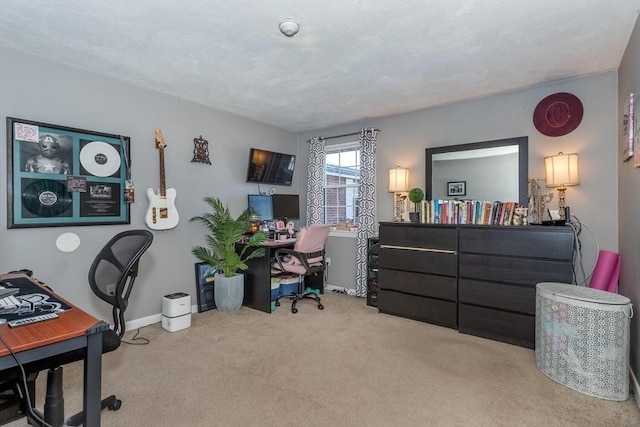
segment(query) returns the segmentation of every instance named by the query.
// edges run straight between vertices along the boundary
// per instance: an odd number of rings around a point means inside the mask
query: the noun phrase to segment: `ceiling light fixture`
[[[279,25],[279,28],[282,33],[287,37],[291,37],[298,33],[300,27],[298,23],[290,19],[285,19],[287,20],[283,20]]]

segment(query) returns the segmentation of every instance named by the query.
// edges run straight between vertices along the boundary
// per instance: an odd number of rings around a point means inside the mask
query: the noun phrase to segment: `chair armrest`
[[[286,271],[283,265],[283,262],[288,262],[283,257],[283,255],[296,258],[304,268],[306,270],[306,274],[310,274],[324,269],[324,261],[322,269],[312,268],[308,262],[309,256],[315,257],[319,256],[323,256],[324,251],[317,252],[313,253],[304,253],[290,249],[282,248],[276,250],[274,257],[276,262],[278,266],[281,271]]]
[[[285,258],[288,256],[290,257],[298,254],[298,252],[291,249],[284,248],[280,248],[275,251],[274,257],[275,261],[278,265],[279,269],[283,271],[287,271],[284,268],[283,263],[285,263],[291,258]]]

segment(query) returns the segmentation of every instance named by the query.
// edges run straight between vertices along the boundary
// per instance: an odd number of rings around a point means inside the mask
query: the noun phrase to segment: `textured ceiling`
[[[406,112],[576,76],[617,69],[640,9],[640,0],[325,0],[202,1],[176,0],[80,0],[0,0],[0,44],[294,131],[319,129],[342,123]],[[285,18],[294,18],[301,26],[299,34],[289,39],[278,31],[278,23]]]

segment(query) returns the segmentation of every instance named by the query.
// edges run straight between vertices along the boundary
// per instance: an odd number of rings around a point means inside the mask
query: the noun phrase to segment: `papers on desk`
[[[56,296],[27,278],[16,278],[2,280],[1,286],[6,289],[18,289],[19,292],[9,297],[11,299],[6,306],[0,303],[0,323],[19,319],[23,319],[41,315],[48,313],[55,313],[62,312],[71,308],[68,304],[58,299]]]
[[[4,288],[0,282],[0,309],[13,309],[17,308],[20,304],[18,300],[14,295],[18,294],[20,290],[19,288]],[[1,319],[0,323],[4,323]]]

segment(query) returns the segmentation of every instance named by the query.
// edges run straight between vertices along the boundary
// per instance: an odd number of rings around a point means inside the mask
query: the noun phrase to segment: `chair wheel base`
[[[115,399],[112,403],[108,405],[108,409],[112,411],[116,411],[120,409],[122,405],[122,401],[118,399]]]

